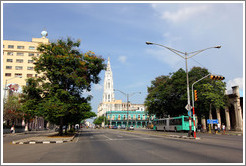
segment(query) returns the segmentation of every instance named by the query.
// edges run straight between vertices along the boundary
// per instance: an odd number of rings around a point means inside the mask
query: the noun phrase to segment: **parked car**
[[[117,126],[112,126],[112,129],[117,129]]]
[[[134,127],[132,126],[131,125],[129,129],[131,130],[134,130]]]
[[[119,128],[121,129],[125,129],[126,128],[125,125],[123,125]]]

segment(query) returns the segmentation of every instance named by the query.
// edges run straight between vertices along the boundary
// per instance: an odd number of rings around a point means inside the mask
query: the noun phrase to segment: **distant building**
[[[144,104],[134,104],[129,102],[127,107],[127,102],[122,102],[122,100],[115,100],[114,94],[113,81],[113,75],[110,64],[110,60],[108,57],[108,62],[104,78],[104,89],[102,103],[99,104],[98,108],[97,117],[104,116],[106,117],[109,122],[110,125],[117,125],[115,126],[127,125],[127,113],[128,115],[128,125],[132,125],[135,127],[142,127],[147,126],[148,120],[150,120],[145,110],[145,108]]]

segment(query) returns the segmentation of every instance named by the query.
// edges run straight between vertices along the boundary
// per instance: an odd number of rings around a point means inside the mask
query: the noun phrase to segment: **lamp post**
[[[129,97],[132,96],[137,93],[141,94],[141,92],[136,92],[129,94],[128,94],[116,89],[114,89],[114,91],[118,91],[125,95],[127,98],[127,130],[129,130],[128,126],[129,120],[128,114],[129,104]]]
[[[192,100],[193,114],[193,121],[194,129],[193,127],[194,133],[194,138],[196,138],[196,134],[195,119],[195,114],[194,99],[194,93],[193,88],[195,84],[202,80],[211,75],[212,74],[209,74],[196,81],[192,84]]]
[[[189,130],[188,135],[190,138],[191,134],[191,108],[190,99],[189,84],[188,71],[188,67],[187,60],[192,57],[206,50],[213,48],[221,48],[221,46],[219,46],[211,47],[196,51],[188,53],[186,52],[182,52],[166,46],[159,44],[154,43],[152,42],[148,42],[147,40],[146,44],[149,45],[157,45],[165,48],[171,51],[181,57],[185,59],[186,70],[187,86],[187,105],[186,107],[188,111],[189,119]]]
[[[4,100],[6,97],[6,92],[8,88],[7,87],[7,82],[10,80],[17,78],[22,78],[22,76],[18,76],[8,79],[6,79],[5,83],[4,96]]]

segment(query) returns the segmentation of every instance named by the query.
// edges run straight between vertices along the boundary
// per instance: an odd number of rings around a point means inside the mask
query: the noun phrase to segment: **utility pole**
[[[187,85],[187,105],[186,107],[188,111],[189,119],[189,130],[188,135],[190,138],[191,134],[191,108],[190,99],[189,84],[188,71],[188,67],[187,60],[192,57],[206,50],[213,48],[221,48],[221,46],[210,47],[205,49],[200,50],[188,53],[186,52],[182,52],[166,46],[159,44],[154,43],[152,42],[148,42],[147,40],[146,44],[149,45],[157,45],[165,48],[171,51],[181,57],[185,59],[186,69]],[[187,55],[192,54],[189,56]],[[182,54],[184,55],[181,55]]]
[[[128,113],[129,109],[128,111],[129,107],[129,97],[132,96],[137,93],[141,94],[141,92],[136,92],[129,94],[128,94],[116,89],[114,89],[114,91],[118,91],[125,95],[127,98],[127,125],[126,129],[129,130],[128,126],[129,120]]]

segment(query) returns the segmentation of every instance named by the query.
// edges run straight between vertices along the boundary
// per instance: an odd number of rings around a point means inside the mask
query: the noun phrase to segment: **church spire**
[[[103,102],[110,102],[114,101],[114,95],[113,80],[113,76],[110,64],[110,59],[108,56],[108,60],[107,67],[105,72],[104,81],[104,89],[103,98]]]

